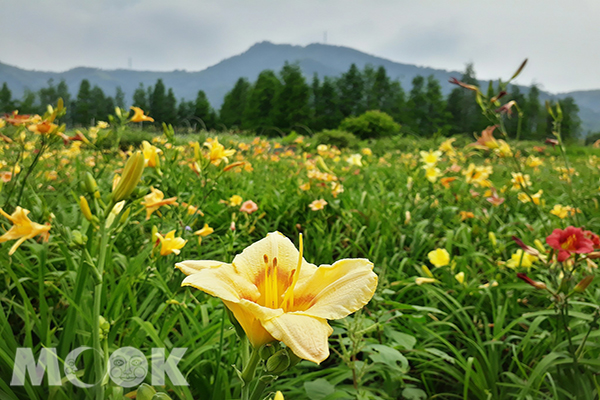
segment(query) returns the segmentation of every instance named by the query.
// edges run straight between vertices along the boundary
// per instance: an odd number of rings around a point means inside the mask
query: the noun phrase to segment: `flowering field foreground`
[[[375,153],[368,148],[343,151],[300,137],[277,142],[229,135],[179,138],[166,126],[163,135],[125,151],[118,146],[126,125],[149,119],[140,109],[131,117],[122,109],[107,123],[67,134],[57,122],[64,110],[60,104],[41,117],[12,114],[0,120],[1,221],[0,252],[0,398],[5,399],[259,399],[265,397],[300,399],[421,399],[432,398],[495,399],[590,399],[598,397],[600,292],[595,277],[600,244],[599,189],[600,156],[566,157],[561,140],[517,149],[494,137],[494,126],[465,147],[450,140],[412,143],[417,150]],[[127,345],[141,351],[150,360],[151,348],[188,349],[177,365],[188,385],[175,384],[173,375],[157,385],[149,375],[133,385],[117,385],[106,376],[108,355]],[[56,348],[61,371],[66,354],[83,345],[97,351],[81,353],[72,373],[49,385],[48,376],[37,385],[27,377],[22,385],[11,384],[17,348],[31,348],[36,360],[43,348]],[[72,381],[101,382],[85,389]]]

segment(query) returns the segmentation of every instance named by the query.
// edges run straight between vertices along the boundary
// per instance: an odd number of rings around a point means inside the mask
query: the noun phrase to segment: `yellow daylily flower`
[[[273,399],[274,400],[285,400],[283,394],[282,395],[281,391],[277,391]]]
[[[11,221],[13,225],[7,232],[0,237],[0,243],[6,242],[6,241],[19,239],[11,248],[8,254],[12,255],[22,243],[26,240],[47,232],[51,229],[51,225],[42,225],[31,221],[27,215],[30,211],[17,206],[14,212],[10,215],[8,214],[0,208],[0,214],[2,215]]]
[[[176,201],[177,197],[167,198],[169,199],[164,199],[164,193],[157,189],[151,187],[151,193],[145,196],[144,201],[140,203],[146,207],[147,216],[146,219],[149,219],[153,212],[157,210],[162,206],[167,205],[179,205]]]
[[[221,298],[240,324],[253,346],[257,348],[272,341],[281,341],[299,357],[319,364],[329,356],[328,338],[333,331],[327,322],[328,319],[341,319],[358,310],[368,303],[376,291],[378,276],[372,271],[373,265],[368,259],[342,259],[331,265],[316,266],[307,262],[303,257],[302,237],[300,237],[300,252],[291,241],[279,232],[271,232],[263,239],[251,245],[233,259],[231,264],[212,260],[186,261],[175,265],[187,276],[181,286],[192,286],[214,296]]]
[[[159,156],[162,152],[162,150],[152,145],[147,141],[142,142],[143,149],[142,149],[145,161],[145,166],[153,168],[160,166],[160,160]]]
[[[198,236],[198,244],[200,245],[202,241],[202,237],[205,237],[213,233],[214,231],[214,229],[210,227],[209,226],[209,225],[205,223],[203,228],[194,232],[195,233],[193,234]]]
[[[209,158],[211,163],[218,166],[222,160],[228,161],[227,157],[234,155],[237,151],[235,149],[231,149],[225,150],[224,146],[218,142],[218,138],[209,138],[204,144],[209,150]]]
[[[168,232],[165,237],[164,237],[157,232],[156,236],[161,243],[160,255],[165,256],[173,253],[177,255],[180,253],[180,249],[184,247],[187,242],[188,241],[183,239],[180,237],[175,237],[175,230],[171,230],[173,231]]]
[[[455,279],[462,285],[464,282],[465,277],[465,273],[464,272],[460,272],[455,275]]]
[[[230,197],[229,201],[229,205],[233,207],[241,205],[243,201],[243,198],[240,196],[238,195],[234,195]]]
[[[532,266],[534,262],[538,260],[538,257],[535,256],[523,251],[522,249],[518,249],[516,252],[511,255],[511,259],[506,262],[506,266],[513,269],[518,267],[519,265],[522,267],[528,268]]]
[[[421,161],[426,164],[431,166],[432,165],[436,165],[442,155],[442,152],[438,150],[435,151],[431,150],[429,151],[420,151]]]
[[[432,251],[428,253],[428,257],[430,262],[436,267],[440,267],[448,265],[450,261],[450,257],[448,251],[445,249],[441,249],[437,249]]]
[[[132,122],[146,122],[144,121],[150,122],[154,122],[154,119],[150,117],[145,115],[143,110],[142,109],[138,107],[132,106],[133,107],[129,107],[134,111],[134,114],[130,120]]]

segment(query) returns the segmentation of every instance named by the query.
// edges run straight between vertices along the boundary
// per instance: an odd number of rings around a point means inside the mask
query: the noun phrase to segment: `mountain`
[[[226,59],[201,71],[191,72],[180,70],[165,72],[125,70],[103,70],[95,68],[76,68],[63,72],[47,72],[26,70],[0,63],[0,83],[6,82],[16,98],[20,98],[26,89],[36,91],[46,86],[49,79],[53,79],[57,84],[60,80],[65,80],[72,94],[76,95],[82,79],[88,79],[92,85],[99,85],[107,95],[114,95],[117,86],[121,86],[128,102],[141,82],[146,87],[155,84],[157,79],[162,78],[166,86],[173,88],[177,98],[194,99],[199,89],[204,90],[213,107],[219,108],[226,92],[231,89],[238,77],[245,77],[254,82],[261,70],[268,69],[279,71],[285,62],[298,62],[305,76],[309,79],[316,73],[320,76],[337,76],[347,71],[352,62],[362,69],[365,65],[384,66],[391,77],[400,81],[405,90],[410,90],[412,79],[417,75],[432,75],[440,81],[444,94],[448,94],[454,87],[447,81],[452,77],[460,77],[463,73],[456,71],[449,71],[395,62],[346,47],[320,44],[313,44],[302,46],[262,42],[254,45],[243,53]],[[557,99],[572,96],[581,109],[582,127],[584,131],[600,131],[600,90],[591,90],[554,94],[545,92],[541,93],[541,99]],[[487,82],[482,81],[483,87],[487,87]]]

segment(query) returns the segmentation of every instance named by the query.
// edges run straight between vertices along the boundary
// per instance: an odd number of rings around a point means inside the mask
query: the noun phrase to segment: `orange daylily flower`
[[[10,220],[14,225],[4,235],[0,236],[0,243],[6,242],[6,241],[19,239],[11,248],[8,254],[12,255],[25,240],[30,239],[38,235],[43,234],[49,231],[51,227],[50,225],[42,225],[31,221],[27,215],[30,211],[17,206],[12,215],[9,215],[0,208],[0,214]]]
[[[467,147],[474,147],[486,150],[491,149],[495,149],[499,147],[499,144],[493,136],[493,131],[496,129],[497,125],[493,125],[488,127],[482,131],[481,135],[475,143],[468,144]]]
[[[44,135],[53,133],[58,129],[58,125],[52,123],[49,121],[45,120],[41,122],[40,123],[28,126],[28,130],[32,132]]]

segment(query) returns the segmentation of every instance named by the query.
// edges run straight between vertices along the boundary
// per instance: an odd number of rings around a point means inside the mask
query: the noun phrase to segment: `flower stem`
[[[250,391],[250,384],[254,377],[256,369],[260,360],[260,356],[258,348],[253,348],[250,358],[242,373],[241,377],[243,381],[242,394],[242,400],[248,400]],[[259,380],[259,382],[253,393],[253,399],[259,386],[261,385]],[[265,385],[261,391],[264,390]]]
[[[100,224],[100,246],[98,259],[96,267],[96,271],[98,276],[98,280],[94,287],[94,295],[93,314],[92,318],[93,324],[92,329],[93,347],[95,355],[94,360],[94,364],[95,378],[97,383],[96,390],[96,400],[104,400],[104,387],[102,382],[104,375],[104,358],[98,356],[104,353],[100,337],[100,324],[101,306],[103,283],[102,278],[108,245],[108,233],[106,230],[105,218]]]

